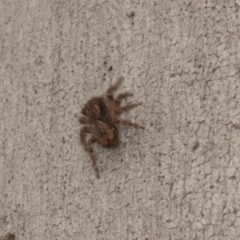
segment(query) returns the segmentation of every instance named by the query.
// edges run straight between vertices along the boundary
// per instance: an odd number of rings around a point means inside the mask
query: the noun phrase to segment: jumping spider
[[[94,97],[88,101],[82,109],[81,112],[84,116],[79,119],[80,123],[88,125],[82,127],[80,133],[81,142],[86,150],[90,155],[92,160],[92,164],[96,174],[97,178],[99,178],[99,170],[96,161],[96,157],[93,151],[92,144],[95,142],[99,144],[103,147],[111,148],[113,147],[117,147],[119,143],[119,138],[118,129],[116,125],[119,124],[144,129],[144,127],[132,122],[118,118],[121,113],[130,110],[142,104],[139,103],[128,104],[124,106],[120,106],[122,100],[128,97],[133,96],[133,94],[126,92],[120,94],[114,98],[112,93],[117,90],[121,84],[124,78],[120,76],[117,80],[115,84],[110,86],[107,90],[103,95],[98,97]],[[87,134],[93,135],[87,140]]]

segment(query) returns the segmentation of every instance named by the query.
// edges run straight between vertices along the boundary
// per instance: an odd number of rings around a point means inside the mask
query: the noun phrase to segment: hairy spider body
[[[87,117],[91,120],[95,121],[98,120],[105,122],[109,122],[109,112],[106,105],[101,97],[94,97],[88,101],[82,109],[81,113]]]
[[[120,77],[114,85],[110,86],[106,92],[102,96],[98,97],[94,97],[87,102],[83,107],[81,112],[84,116],[80,118],[80,123],[87,125],[81,128],[80,137],[81,135],[81,141],[84,146],[86,151],[89,152],[96,175],[99,179],[99,170],[96,161],[96,157],[93,151],[92,144],[95,142],[99,144],[103,147],[112,148],[118,146],[119,142],[119,138],[118,129],[116,125],[120,124],[137,128],[145,128],[133,122],[117,118],[122,112],[127,111],[140,105],[141,103],[128,104],[124,106],[120,106],[122,100],[128,97],[132,96],[132,94],[127,92],[120,94],[115,98],[113,96],[113,92],[119,87],[123,80],[123,77]],[[93,135],[87,140],[87,134]]]

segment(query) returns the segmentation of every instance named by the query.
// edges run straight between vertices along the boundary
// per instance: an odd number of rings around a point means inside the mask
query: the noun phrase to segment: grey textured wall
[[[240,149],[240,72],[240,0],[204,1],[198,0],[124,1],[70,0],[66,1],[42,0],[24,0],[14,1],[2,0],[0,4],[0,130],[0,233],[4,235],[8,231],[15,233],[17,240],[47,239],[51,240],[82,239],[110,240],[114,239],[155,240],[227,240],[240,238]],[[121,75],[126,79],[120,90],[134,92],[133,101],[142,101],[143,105],[128,113],[123,117],[144,125],[146,129],[141,131],[120,126],[121,144],[115,151],[95,146],[101,178],[96,180],[89,156],[80,145],[78,120],[81,108],[88,99],[103,92]]]

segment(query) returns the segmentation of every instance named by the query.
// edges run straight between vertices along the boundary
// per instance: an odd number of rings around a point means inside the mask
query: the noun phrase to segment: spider
[[[115,84],[110,86],[107,90],[102,96],[96,97],[91,98],[85,105],[80,112],[85,116],[80,117],[79,122],[86,125],[81,128],[80,134],[81,142],[87,152],[89,152],[92,161],[92,165],[95,171],[97,178],[99,178],[99,171],[96,160],[96,156],[94,152],[92,147],[93,143],[99,143],[102,147],[111,148],[117,147],[119,143],[119,135],[117,125],[119,124],[129,126],[136,128],[144,129],[144,127],[132,122],[118,118],[121,113],[127,111],[136,107],[143,103],[138,103],[128,104],[124,106],[121,106],[121,101],[128,97],[133,96],[133,94],[126,92],[122,93],[118,95],[114,98],[113,94],[119,87],[124,79],[125,78],[121,77],[117,79]],[[88,140],[87,138],[87,134],[92,134]]]

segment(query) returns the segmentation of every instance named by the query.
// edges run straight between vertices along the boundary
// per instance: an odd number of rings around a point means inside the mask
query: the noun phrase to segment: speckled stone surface
[[[18,240],[67,240],[114,240],[240,240],[240,108],[240,1],[210,1],[188,0],[136,1],[68,0],[22,0],[16,1],[2,0],[0,4],[0,198],[0,233],[13,232]],[[80,126],[78,119],[81,107],[92,96],[102,94],[120,75],[126,78],[120,92],[131,91],[134,95],[132,101],[142,101],[143,105],[124,115],[124,119],[132,119],[146,127],[142,132],[131,128],[120,127],[121,144],[117,149],[106,149],[94,145],[101,174],[99,181],[95,176],[89,156],[80,144],[79,134]]]

